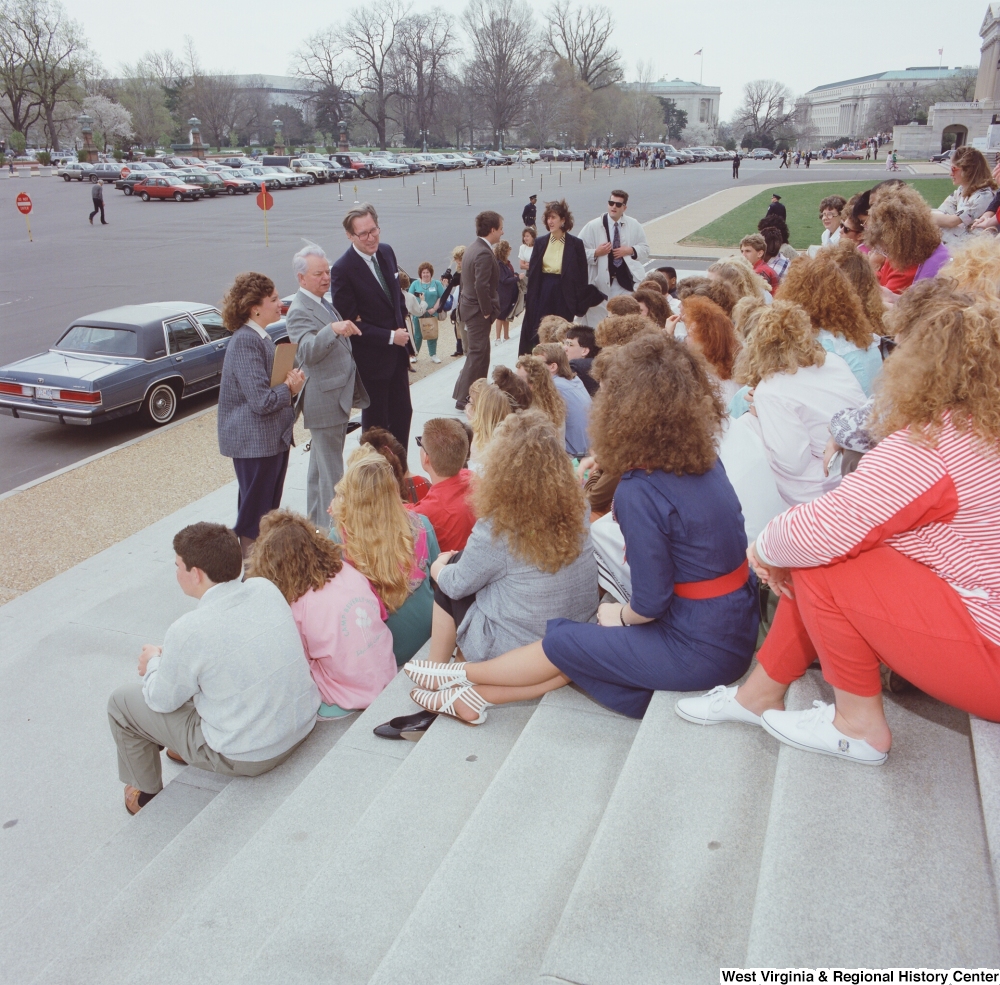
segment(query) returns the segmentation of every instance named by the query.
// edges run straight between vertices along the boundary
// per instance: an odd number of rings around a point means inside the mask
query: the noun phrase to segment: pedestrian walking
[[[327,509],[344,471],[343,450],[347,427],[353,407],[365,408],[369,401],[356,369],[350,337],[362,335],[356,322],[344,320],[326,297],[330,282],[330,263],[321,247],[309,243],[295,254],[292,267],[300,286],[287,312],[286,323],[291,341],[297,344],[296,365],[305,373],[306,379],[301,400],[305,427],[310,430],[310,454],[307,478],[307,510],[310,521],[317,528],[328,529],[330,521]]]
[[[732,176],[734,179],[738,179],[741,159],[741,156],[738,149],[737,149],[734,156],[732,166]]]
[[[500,315],[500,303],[498,294],[499,266],[493,249],[503,236],[503,217],[493,211],[483,211],[475,217],[476,238],[466,249],[463,259],[464,274],[461,285],[459,300],[459,317],[465,323],[468,342],[465,365],[453,391],[457,409],[464,409],[469,400],[469,388],[474,381],[488,376],[490,357],[490,337],[492,324]]]
[[[103,190],[104,180],[100,180],[91,186],[92,201],[94,207],[89,216],[89,221],[92,226],[94,217],[99,211],[101,216],[101,224],[108,224],[105,217]]]

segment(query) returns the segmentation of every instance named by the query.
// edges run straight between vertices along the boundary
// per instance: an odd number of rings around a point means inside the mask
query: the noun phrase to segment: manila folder
[[[274,387],[284,382],[289,371],[293,369],[298,345],[294,343],[283,343],[276,346],[271,375],[270,386]]]

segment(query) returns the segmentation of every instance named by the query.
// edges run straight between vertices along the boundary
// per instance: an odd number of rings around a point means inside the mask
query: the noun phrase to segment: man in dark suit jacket
[[[357,324],[362,334],[351,337],[354,360],[370,402],[362,412],[362,427],[380,426],[388,430],[407,448],[412,410],[409,392],[409,355],[412,349],[407,328],[405,304],[398,280],[398,269],[394,251],[387,245],[381,244],[377,213],[372,205],[363,203],[346,213],[343,224],[351,245],[333,265],[330,272],[332,302],[340,316]]]
[[[468,401],[470,387],[473,382],[488,375],[490,360],[490,340],[492,323],[501,312],[498,293],[499,267],[493,249],[503,236],[503,217],[493,211],[483,211],[475,219],[477,238],[467,247],[463,257],[458,316],[465,324],[469,343],[464,367],[453,391],[457,409],[464,409]]]

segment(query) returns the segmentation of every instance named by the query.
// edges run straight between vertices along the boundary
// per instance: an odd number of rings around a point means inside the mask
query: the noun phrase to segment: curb
[[[92,455],[0,494],[0,502],[5,500],[25,491],[119,451],[147,440],[218,409],[216,404],[206,408],[125,442],[103,450]]]

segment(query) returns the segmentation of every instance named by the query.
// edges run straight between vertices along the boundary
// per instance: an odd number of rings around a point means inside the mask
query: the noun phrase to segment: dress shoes
[[[437,714],[427,711],[421,711],[412,715],[398,717],[376,727],[373,731],[375,735],[390,739],[405,739],[416,742],[420,739],[436,718]]]

